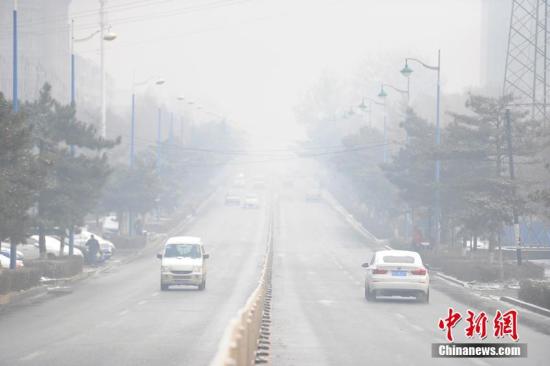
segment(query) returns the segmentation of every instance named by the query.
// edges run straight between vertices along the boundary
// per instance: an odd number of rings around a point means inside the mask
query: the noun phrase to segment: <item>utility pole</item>
[[[99,0],[100,4],[100,66],[101,82],[100,86],[101,90],[101,121],[100,132],[102,137],[106,138],[107,133],[106,118],[106,93],[105,76],[104,53],[105,19],[105,12],[104,10],[105,0]]]
[[[18,90],[18,1],[14,0],[13,3],[13,87],[12,104],[13,112],[16,113],[19,111]]]
[[[514,161],[513,156],[512,135],[511,122],[510,109],[506,109],[505,115],[506,117],[506,128],[507,146],[509,162],[509,166],[510,178],[513,185],[515,180]],[[514,235],[516,246],[517,265],[522,265],[521,239],[520,234],[519,220],[517,210],[515,206],[513,206],[513,219]],[[515,185],[513,191],[515,194]]]

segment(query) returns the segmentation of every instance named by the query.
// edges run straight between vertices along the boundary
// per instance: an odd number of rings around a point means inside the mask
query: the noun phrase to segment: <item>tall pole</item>
[[[383,163],[386,163],[387,159],[387,115],[386,102],[386,98],[384,98],[383,111]]]
[[[514,161],[513,157],[512,134],[510,109],[506,109],[505,113],[506,121],[506,129],[507,145],[509,165],[509,169],[510,179],[514,185],[515,176]],[[520,232],[519,221],[518,213],[514,205],[512,211],[513,215],[514,239],[515,239],[516,247],[517,264],[520,265],[522,264],[521,242]],[[515,192],[515,186],[514,189],[514,194]]]
[[[173,112],[171,112],[170,115],[170,128],[169,135],[170,143],[172,143],[174,135],[174,119]]]
[[[104,139],[107,135],[106,116],[106,87],[105,83],[106,79],[105,77],[104,50],[104,42],[105,20],[105,14],[104,10],[105,0],[99,0],[100,4],[100,62],[101,86],[100,84],[101,92],[101,124],[100,129],[101,135]]]
[[[71,53],[71,58],[70,62],[71,70],[71,86],[70,84],[71,90],[70,99],[71,105],[75,105],[75,63],[74,44],[75,40],[74,33],[74,19],[72,19],[71,22],[71,45],[70,49]]]
[[[435,181],[436,185],[435,194],[436,195],[435,200],[436,211],[435,214],[435,227],[436,233],[435,240],[435,244],[437,247],[440,243],[441,237],[441,227],[440,218],[441,214],[440,199],[440,161],[438,157],[435,166]],[[439,148],[441,140],[440,121],[440,81],[441,61],[441,57],[440,50],[438,50],[437,83],[436,110],[436,147]]]
[[[160,165],[161,145],[161,137],[162,139],[161,130],[161,122],[162,124],[161,115],[161,108],[159,105],[158,109],[157,130],[157,152],[156,156],[157,174],[161,175],[160,174]]]
[[[13,3],[13,83],[12,108],[14,113],[17,113],[19,111],[18,90],[18,33],[18,26],[17,22],[18,18],[17,14],[18,8],[18,4],[17,0],[14,0]]]
[[[135,92],[132,92],[131,105],[131,121],[130,142],[130,167],[133,167],[134,163],[135,149]]]

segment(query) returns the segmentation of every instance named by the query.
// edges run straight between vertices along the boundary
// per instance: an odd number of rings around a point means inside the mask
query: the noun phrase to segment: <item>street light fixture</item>
[[[436,134],[435,138],[436,146],[439,146],[441,141],[440,120],[440,83],[441,61],[441,53],[439,49],[438,52],[437,65],[435,66],[427,64],[418,59],[412,58],[405,58],[405,65],[401,72],[401,74],[409,79],[413,71],[409,66],[410,61],[416,62],[428,69],[437,72],[436,102]],[[440,161],[438,158],[435,163],[435,181],[436,185],[435,194],[435,222],[436,230],[435,245],[439,245],[441,236],[440,217]]]
[[[85,42],[93,38],[97,35],[101,33],[101,30],[98,30],[85,37],[79,38],[75,38],[74,27],[74,18],[71,21],[71,104],[75,104],[76,83],[75,72],[75,54],[74,49],[75,43]],[[109,42],[114,41],[117,37],[116,33],[110,31],[104,35],[102,39]]]
[[[408,62],[407,60],[404,67],[400,72],[403,76],[404,76],[408,78],[413,72],[413,70],[409,67]]]
[[[378,97],[383,98],[385,98],[389,95],[385,92],[384,88],[384,84],[382,84],[381,89],[378,95]]]

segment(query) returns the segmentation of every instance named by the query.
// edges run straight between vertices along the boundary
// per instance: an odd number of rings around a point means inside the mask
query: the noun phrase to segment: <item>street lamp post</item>
[[[135,99],[136,95],[135,94],[135,90],[137,87],[146,85],[152,81],[155,77],[147,79],[141,82],[133,82],[132,86],[131,107],[131,119],[130,142],[130,167],[133,167],[134,163],[135,155]],[[155,85],[159,86],[164,84],[165,80],[161,78],[156,78]]]
[[[71,20],[70,35],[70,42],[71,40],[70,49],[70,100],[71,106],[76,107],[76,86],[75,63],[75,43],[79,42],[83,42],[91,39],[100,32],[99,30],[93,33],[86,37],[77,39],[74,32],[74,20],[75,19]],[[69,229],[69,254],[70,256],[74,254],[74,228],[72,225]],[[116,34],[108,32],[110,33],[106,35],[102,39],[109,41],[116,39]],[[74,155],[74,146],[70,145],[70,151],[71,155]]]
[[[388,95],[385,91],[383,85],[378,95],[378,97],[383,99],[383,163],[386,163],[387,159],[387,108],[386,99]]]
[[[13,3],[13,79],[12,84],[13,82],[12,108],[14,113],[17,113],[19,111],[18,90],[18,1],[14,0]]]
[[[409,78],[413,71],[409,66],[410,61],[416,62],[428,69],[437,72],[436,105],[436,134],[435,138],[436,146],[440,145],[441,134],[440,129],[440,82],[441,60],[441,53],[438,49],[438,55],[437,66],[432,66],[414,58],[405,58],[405,65],[401,72],[402,75]],[[435,227],[436,231],[435,242],[435,246],[439,245],[441,237],[440,214],[440,161],[438,157],[435,163],[435,183],[436,187],[435,192]]]
[[[359,110],[365,111],[366,107],[365,100],[369,100],[369,105],[368,109],[369,115],[369,127],[372,127],[372,103],[383,107],[384,114],[383,131],[384,140],[383,147],[383,160],[385,163],[387,154],[386,149],[386,104],[384,99],[384,102],[380,102],[372,98],[367,97],[363,97],[362,102],[358,106]],[[382,92],[377,96],[384,98],[388,95]]]
[[[110,31],[105,34],[104,35],[101,29],[96,31],[85,37],[81,38],[76,38],[74,28],[74,18],[71,22],[71,33],[70,37],[71,43],[70,49],[71,55],[70,54],[71,59],[70,66],[71,66],[70,75],[71,79],[70,92],[70,98],[71,104],[76,104],[76,76],[75,53],[75,43],[84,42],[90,40],[97,35],[101,33],[101,43],[103,46],[103,41],[112,41],[116,39],[117,35]],[[101,131],[103,137],[105,137],[102,130]],[[104,127],[102,123],[101,129]]]
[[[132,169],[134,165],[135,155],[135,105],[136,105],[135,101],[136,97],[135,92],[136,87],[148,84],[153,78],[150,78],[142,82],[135,83],[135,75],[134,77],[134,81],[132,85],[131,108],[131,116],[130,139],[130,151],[129,164]],[[129,227],[128,231],[130,236],[133,234],[133,212],[129,211],[128,223]],[[155,81],[155,84],[159,86],[166,82],[160,78]]]

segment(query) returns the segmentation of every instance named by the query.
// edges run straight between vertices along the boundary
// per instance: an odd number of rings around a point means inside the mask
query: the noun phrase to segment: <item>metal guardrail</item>
[[[230,322],[221,341],[216,355],[209,366],[248,366],[258,364],[270,364],[270,354],[271,296],[271,278],[273,254],[273,207],[269,211],[268,223],[267,246],[263,263],[262,270],[258,285],[234,318]]]

